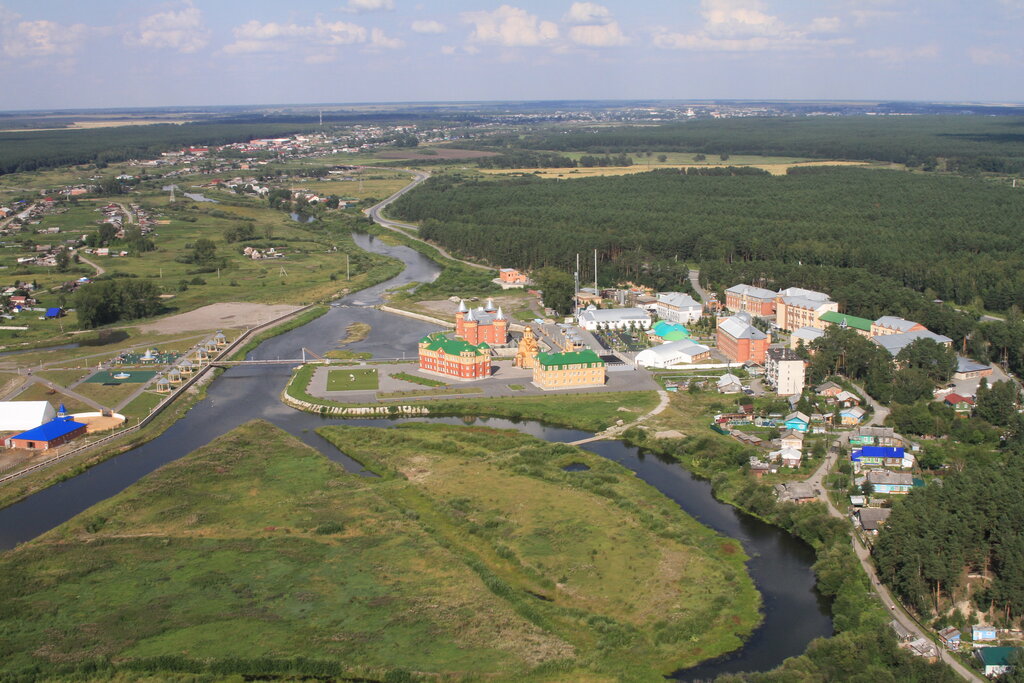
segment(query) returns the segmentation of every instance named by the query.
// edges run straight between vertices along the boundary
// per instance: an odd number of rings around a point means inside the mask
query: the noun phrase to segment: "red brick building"
[[[717,348],[732,361],[741,363],[750,361],[761,364],[765,362],[766,351],[770,343],[770,336],[751,325],[751,316],[747,313],[741,312],[731,317],[718,320],[717,337]]]
[[[500,307],[495,309],[492,299],[488,299],[485,306],[474,309],[468,309],[464,301],[461,302],[456,317],[456,327],[455,334],[473,346],[483,343],[491,345],[505,345],[508,341],[508,322]]]
[[[775,301],[776,295],[775,291],[743,284],[738,284],[726,290],[726,308],[734,312],[747,312],[754,316],[763,317],[773,315],[775,311]]]
[[[511,284],[527,284],[528,280],[527,276],[523,273],[513,268],[503,268],[499,270],[500,281]]]
[[[463,380],[480,379],[491,376],[491,352],[487,343],[475,345],[462,340],[446,338],[442,333],[434,333],[423,338],[419,343],[419,369]]]

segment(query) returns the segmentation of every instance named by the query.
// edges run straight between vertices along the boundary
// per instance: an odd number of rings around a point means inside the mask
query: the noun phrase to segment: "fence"
[[[50,466],[73,456],[81,454],[111,442],[124,436],[138,431],[149,424],[183,393],[196,384],[212,370],[217,361],[226,358],[245,343],[252,335],[277,324],[286,319],[300,314],[311,308],[311,304],[249,329],[221,351],[217,356],[158,404],[147,416],[134,425],[125,428],[90,443],[81,445],[40,462],[7,475],[0,477],[0,485],[7,482]]]

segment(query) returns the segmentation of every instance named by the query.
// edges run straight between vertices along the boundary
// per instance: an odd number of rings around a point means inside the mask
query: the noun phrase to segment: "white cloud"
[[[628,44],[629,40],[622,32],[617,21],[602,25],[586,25],[570,27],[569,37],[575,44],[593,47],[608,47],[619,46]]]
[[[150,48],[164,48],[176,50],[183,53],[194,53],[207,45],[211,32],[204,26],[201,11],[189,2],[179,11],[170,10],[145,17],[139,23],[137,29],[125,35],[124,40],[126,44]]]
[[[347,6],[344,9],[344,11],[356,13],[360,13],[378,11],[389,11],[394,9],[394,0],[348,0]]]
[[[76,52],[90,30],[88,26],[81,24],[65,25],[47,20],[18,21],[19,15],[6,11],[4,16],[0,16],[0,42],[2,42],[2,52],[7,56],[13,58],[35,58],[55,56],[69,56]]]
[[[433,20],[419,20],[412,22],[411,27],[414,32],[422,34],[437,34],[444,33],[446,29],[445,25],[440,22]]]
[[[1016,61],[1013,54],[1002,49],[985,47],[972,47],[967,51],[973,64],[984,66],[991,66],[1010,65]]]
[[[564,21],[571,23],[585,24],[604,23],[610,22],[612,17],[611,13],[607,7],[590,2],[574,2],[565,16]]]
[[[529,14],[525,10],[507,5],[503,5],[493,11],[464,12],[461,16],[464,22],[474,25],[469,41],[480,43],[489,43],[509,47],[536,46],[550,44],[558,38],[559,33],[558,26],[553,22],[539,20],[537,16]]]
[[[919,59],[933,59],[939,55],[939,47],[933,43],[912,48],[899,46],[869,49],[859,53],[864,57],[894,64]]]
[[[371,31],[370,45],[374,47],[388,49],[397,49],[404,46],[404,41],[397,38],[388,38],[380,28],[373,28]]]
[[[286,24],[253,20],[233,29],[235,41],[224,48],[224,52],[230,54],[241,54],[271,52],[281,52],[302,48],[328,48],[367,42],[367,30],[362,26],[345,22],[324,22],[318,18],[313,25]]]
[[[805,27],[790,26],[776,16],[766,13],[762,0],[701,0],[701,12],[705,24],[695,33],[674,32],[666,28],[656,29],[654,37],[655,46],[671,49],[722,51],[798,50],[828,45],[852,43],[849,39],[823,38],[818,34],[837,32],[841,24],[837,17],[819,17],[814,19]]]

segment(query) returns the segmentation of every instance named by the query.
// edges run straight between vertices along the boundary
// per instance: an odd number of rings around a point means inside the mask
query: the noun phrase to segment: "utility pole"
[[[573,307],[578,316],[579,313],[579,298],[580,264],[579,253],[576,254],[576,269],[574,273],[574,296]]]
[[[597,271],[597,266],[598,262],[597,253],[597,249],[594,249],[594,284],[595,294],[599,293]]]

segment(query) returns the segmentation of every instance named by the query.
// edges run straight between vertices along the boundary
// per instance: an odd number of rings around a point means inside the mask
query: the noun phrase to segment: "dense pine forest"
[[[1019,623],[1024,614],[1024,468],[1017,459],[1002,463],[993,461],[972,462],[969,468],[945,477],[943,484],[916,490],[895,505],[875,550],[880,575],[907,602],[926,615],[943,613],[949,608],[951,597],[960,598],[968,573],[984,577],[973,581],[973,608],[980,612],[992,611],[993,618],[1008,625]]]
[[[632,175],[557,181],[527,177],[490,182],[463,181],[452,177],[436,177],[397,201],[392,212],[396,217],[422,223],[422,235],[460,253],[488,260],[491,264],[532,269],[547,265],[568,266],[578,253],[597,249],[606,278],[639,280],[663,289],[678,284],[686,272],[681,261],[742,265],[745,282],[800,267],[845,270],[852,287],[864,273],[959,304],[980,303],[991,310],[1004,310],[1024,299],[1024,250],[1018,234],[1024,221],[1024,191],[985,180],[855,168],[795,169],[788,176],[683,174],[674,169]],[[875,292],[879,314],[892,292]]]
[[[496,146],[561,152],[580,151],[601,154],[654,150],[661,152],[688,152],[708,154],[749,154],[837,159],[883,160],[931,170],[935,168],[965,172],[1024,172],[1024,119],[1018,117],[946,116],[873,117],[869,116],[840,117],[739,118],[720,120],[698,120],[671,124],[584,129],[568,132],[496,137],[492,141]]]

